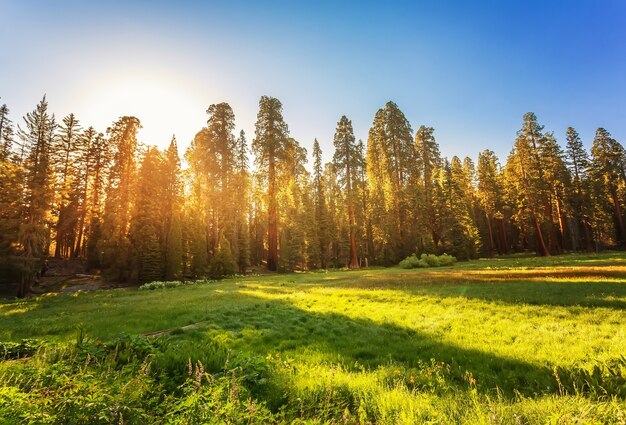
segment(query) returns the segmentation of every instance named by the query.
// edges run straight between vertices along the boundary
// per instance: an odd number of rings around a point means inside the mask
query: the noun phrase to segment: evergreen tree
[[[368,211],[369,197],[369,187],[367,179],[367,171],[365,155],[365,147],[363,141],[359,140],[357,144],[356,159],[355,187],[357,195],[356,220],[357,226],[360,230],[360,241],[358,251],[362,253],[361,267],[367,267],[369,264],[370,253],[373,251],[372,232],[372,228],[370,218]]]
[[[130,116],[124,116],[114,123],[107,131],[109,135],[109,142],[114,148],[113,162],[108,174],[108,181],[106,191],[106,200],[104,208],[102,223],[102,237],[100,244],[101,265],[106,275],[111,279],[121,281],[128,280],[130,268],[128,262],[131,252],[131,247],[128,236],[133,206],[133,191],[136,179],[137,130],[142,126],[137,118]]]
[[[9,109],[5,103],[0,108],[0,161],[9,160],[12,152],[14,130],[13,128],[13,124],[9,117]]]
[[[181,214],[183,191],[181,176],[181,168],[177,145],[175,137],[174,136],[165,154],[163,165],[164,194],[163,199],[163,213],[164,220],[163,227],[165,246],[165,250],[164,254],[165,258],[165,278],[168,280],[174,280],[182,278],[183,260],[183,252],[182,219]]]
[[[74,184],[74,177],[76,176],[77,146],[81,133],[80,125],[74,114],[70,114],[63,119],[63,123],[59,128],[59,132],[52,147],[52,160],[54,164],[56,179],[56,184],[54,188],[56,201],[55,206],[58,217],[56,226],[55,247],[55,258],[70,256],[74,244],[75,232],[78,217],[77,204],[71,196],[71,188]]]
[[[459,158],[454,156],[451,162],[445,160],[441,175],[442,192],[446,200],[440,204],[445,208],[438,214],[445,219],[443,238],[443,251],[461,260],[477,258],[480,246],[478,230],[471,216],[470,194],[467,188],[467,176]]]
[[[345,209],[346,205],[343,195],[343,190],[339,182],[340,179],[337,173],[337,169],[332,162],[325,165],[324,174],[324,179],[326,182],[326,200],[329,231],[329,239],[325,254],[328,260],[330,266],[336,268],[343,267],[350,262],[349,251],[349,230],[346,219],[347,213]]]
[[[20,251],[16,244],[19,239],[19,233],[23,209],[22,204],[22,200],[24,173],[22,167],[7,158],[0,158],[0,198],[0,282],[6,280],[10,281],[20,279],[19,259]]]
[[[487,256],[492,258],[496,243],[494,225],[494,221],[497,215],[502,217],[500,201],[503,195],[503,190],[500,178],[498,159],[493,151],[488,150],[479,153],[477,171],[478,179],[477,196],[484,212],[487,231]],[[502,253],[502,247],[499,252]]]
[[[568,250],[571,246],[571,239],[566,224],[568,220],[566,202],[571,185],[571,179],[565,163],[564,154],[557,142],[552,133],[546,133],[541,140],[539,149],[543,179],[549,183],[548,199],[549,204],[546,211],[551,232],[550,239],[550,245],[552,253],[561,253],[564,248]]]
[[[542,227],[542,222],[551,219],[551,214],[547,214],[549,203],[549,183],[545,180],[538,146],[544,136],[542,132],[543,128],[537,122],[536,116],[532,113],[525,113],[523,127],[518,133],[513,149],[507,161],[507,176],[506,180],[509,187],[509,195],[516,200],[516,219],[523,226],[527,221],[533,227],[537,252],[544,257],[550,255],[544,236],[544,231]]]
[[[235,224],[236,232],[236,260],[238,267],[240,273],[246,273],[247,269],[250,265],[250,232],[248,224],[248,212],[250,208],[250,178],[248,166],[247,144],[244,131],[242,129],[237,140],[236,156],[235,177],[236,181],[235,186],[235,212],[236,220]]]
[[[158,236],[159,230],[149,222],[134,232],[133,236],[134,247],[136,251],[135,264],[136,269],[131,272],[131,280],[141,283],[156,281],[162,279],[163,275],[162,258],[160,245]]]
[[[281,225],[279,229],[280,250],[279,263],[279,270],[286,271],[305,270],[308,261],[306,244],[307,236],[306,230],[307,226],[304,193],[307,189],[309,177],[305,167],[307,154],[305,149],[301,147],[295,139],[288,138],[285,146],[286,152],[285,159],[278,168],[277,178],[279,189],[277,195],[278,203],[281,207],[278,220]]]
[[[91,148],[97,135],[94,127],[90,127],[78,137],[76,145],[76,155],[74,173],[70,190],[70,199],[72,204],[74,204],[77,218],[76,221],[75,237],[71,249],[71,255],[77,258],[80,254],[84,255],[83,244],[88,211],[89,211],[88,204],[89,186],[92,175],[92,171],[89,157]]]
[[[87,163],[92,175],[89,183],[89,193],[87,198],[89,217],[87,221],[88,226],[85,232],[88,236],[85,246],[85,253],[87,261],[87,269],[90,270],[101,268],[101,257],[99,248],[102,244],[102,229],[103,203],[105,192],[106,178],[112,159],[112,153],[110,146],[103,133],[98,133],[89,147],[87,154]]]
[[[415,188],[415,153],[411,125],[394,102],[389,102],[376,113],[373,124],[369,132],[367,152],[367,173],[371,189],[370,198],[372,214],[372,225],[374,229],[374,247],[377,261],[388,264],[397,262],[408,255],[413,249],[415,237],[412,233],[414,218],[411,201]]]
[[[322,153],[318,140],[315,138],[312,151],[313,157],[313,179],[312,192],[314,215],[314,225],[311,231],[311,240],[309,252],[309,256],[312,268],[326,268],[327,264],[327,258],[325,254],[327,250],[328,240],[328,224],[325,197],[325,184],[323,172]]]
[[[599,128],[596,132],[591,151],[591,161],[589,173],[593,183],[594,198],[596,206],[596,214],[598,218],[596,226],[601,233],[606,234],[606,228],[604,224],[608,222],[608,217],[612,216],[614,231],[614,242],[621,247],[626,247],[626,230],[624,226],[623,207],[623,189],[625,182],[625,155],[623,146],[611,137],[610,133],[603,128]]]
[[[236,214],[234,214],[234,199],[237,195],[235,184],[235,173],[237,158],[237,144],[234,133],[235,125],[235,118],[231,106],[225,103],[211,105],[207,111],[209,118],[207,124],[209,135],[209,168],[213,175],[215,192],[211,203],[213,212],[212,234],[213,240],[211,251],[215,251],[223,232],[232,247],[236,242],[235,225]]]
[[[443,163],[441,157],[438,143],[437,143],[433,134],[434,130],[432,127],[420,126],[415,135],[415,148],[416,154],[417,180],[419,184],[416,190],[416,195],[414,207],[416,211],[422,211],[416,220],[418,226],[425,233],[429,235],[429,240],[421,240],[418,244],[421,251],[429,251],[428,247],[432,246],[434,251],[438,249],[442,236],[442,231],[437,214],[437,210],[435,206],[435,193],[437,185],[437,180]]]
[[[581,140],[578,134],[574,128],[568,126],[567,133],[567,144],[566,149],[567,159],[567,163],[572,179],[572,184],[573,188],[569,202],[572,208],[575,223],[573,229],[575,245],[573,247],[575,251],[579,245],[583,245],[588,252],[594,250],[594,243],[591,226],[593,213],[588,172],[590,165],[589,156],[587,152],[584,148]],[[578,241],[582,232],[582,244]]]
[[[209,116],[206,127],[197,133],[186,155],[191,169],[194,188],[192,194],[198,198],[204,222],[203,236],[196,234],[192,237],[200,237],[206,240],[206,255],[210,257],[215,254],[222,232],[228,240],[230,245],[238,252],[238,234],[237,229],[238,217],[237,210],[240,206],[240,200],[238,196],[238,185],[240,179],[237,172],[238,163],[238,146],[233,132],[235,127],[235,118],[231,107],[226,103],[212,104],[207,110]]]
[[[333,159],[333,163],[340,179],[344,195],[347,213],[347,223],[349,230],[349,241],[350,251],[348,267],[352,269],[359,268],[356,239],[356,231],[355,210],[356,198],[354,188],[354,181],[359,165],[359,154],[352,127],[352,123],[343,115],[338,123],[334,138],[334,142],[335,151]]]
[[[54,116],[50,116],[48,112],[48,104],[44,95],[34,111],[27,114],[24,118],[25,129],[19,128],[19,132],[27,157],[25,163],[26,177],[24,191],[24,203],[23,220],[20,226],[19,239],[21,247],[22,265],[22,274],[17,297],[23,297],[29,294],[37,276],[43,265],[48,250],[50,239],[49,218],[52,199],[52,171],[50,157],[50,153],[56,127]]]
[[[278,269],[278,215],[277,192],[277,173],[280,166],[287,161],[288,132],[288,127],[282,116],[282,103],[277,99],[263,95],[260,100],[255,131],[255,137],[252,144],[252,149],[255,154],[257,167],[261,175],[267,183],[267,190],[266,194],[267,202],[267,269],[273,271]]]
[[[168,183],[167,178],[171,176],[167,173],[163,155],[155,147],[151,147],[144,155],[137,176],[136,187],[133,194],[132,206],[133,210],[129,227],[129,239],[133,249],[132,264],[130,268],[130,280],[142,282],[161,279],[164,273],[163,261],[165,256],[166,236],[169,232],[169,227],[171,222],[172,200],[168,200]]]

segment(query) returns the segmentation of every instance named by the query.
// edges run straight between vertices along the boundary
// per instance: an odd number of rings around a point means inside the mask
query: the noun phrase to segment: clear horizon
[[[275,1],[259,4],[240,2],[188,2],[183,6],[164,1],[96,4],[8,0],[0,6],[5,23],[0,29],[4,50],[0,58],[0,103],[6,103],[17,125],[45,94],[58,120],[73,111],[84,127],[92,125],[101,132],[121,115],[136,115],[144,126],[138,136],[143,143],[165,147],[175,133],[182,154],[197,131],[206,124],[206,109],[211,103],[228,102],[235,112],[237,129],[245,129],[249,143],[253,139],[259,96],[268,95],[280,98],[292,136],[310,152],[314,137],[320,141],[326,161],[332,157],[332,137],[341,114],[352,120],[356,137],[365,140],[376,110],[390,100],[396,102],[416,130],[422,124],[433,127],[443,154],[476,157],[479,152],[490,147],[504,163],[526,112],[535,112],[540,122],[564,146],[566,127],[575,126],[588,148],[597,127],[605,127],[618,141],[625,142],[626,90],[626,2],[525,2],[521,4],[438,2],[379,4],[374,2],[334,4],[330,1],[306,5]]]

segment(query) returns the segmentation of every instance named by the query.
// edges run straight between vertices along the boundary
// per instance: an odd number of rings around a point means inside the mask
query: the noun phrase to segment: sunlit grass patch
[[[0,340],[20,341],[26,337],[45,341],[44,350],[19,363],[0,362],[0,376],[24,377],[25,381],[4,380],[0,387],[0,406],[22,412],[43,411],[70,419],[69,413],[52,408],[64,398],[51,376],[61,369],[75,387],[95,396],[109,390],[112,398],[103,398],[102,406],[114,402],[128,410],[128,424],[154,421],[158,403],[182,417],[202,405],[217,409],[216,399],[231,407],[233,415],[254,410],[258,423],[287,422],[303,417],[317,422],[373,423],[545,423],[547,419],[562,423],[584,422],[617,423],[625,409],[626,341],[626,263],[615,253],[594,256],[568,256],[534,260],[523,258],[482,260],[434,270],[377,269],[242,277],[203,285],[189,285],[150,291],[120,290],[0,302]],[[125,343],[124,366],[114,352],[101,353],[102,342],[89,344],[90,364],[78,366],[65,352],[74,353],[79,328],[90,341],[114,341],[122,334],[150,336]],[[135,382],[143,389],[130,396],[108,381],[115,377],[122,382]],[[190,363],[193,376],[199,369],[210,378],[200,378],[200,385],[189,375]],[[53,395],[46,408],[38,395],[47,390]],[[28,381],[25,376],[34,373],[46,379]],[[76,406],[89,402],[77,396]],[[230,398],[235,387],[238,401]]]

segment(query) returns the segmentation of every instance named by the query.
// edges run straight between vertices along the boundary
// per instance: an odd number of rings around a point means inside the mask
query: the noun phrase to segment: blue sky
[[[0,4],[0,102],[8,103],[14,123],[33,108],[44,93],[59,118],[73,111],[84,125],[93,125],[102,131],[120,115],[136,115],[145,126],[139,136],[145,143],[165,146],[174,132],[183,149],[206,121],[205,109],[212,103],[229,102],[235,111],[238,128],[243,128],[251,141],[260,96],[266,94],[279,98],[284,104],[284,115],[293,136],[310,150],[313,138],[318,137],[328,160],[332,154],[332,138],[337,121],[344,114],[353,121],[356,137],[365,140],[375,112],[389,100],[395,101],[416,129],[423,124],[431,126],[444,154],[476,157],[479,151],[490,147],[505,161],[524,113],[530,110],[563,144],[566,126],[575,126],[589,147],[596,128],[603,126],[622,143],[626,142],[626,1],[414,1],[410,2],[286,1],[249,2],[229,1],[109,1],[105,2],[2,0]]]

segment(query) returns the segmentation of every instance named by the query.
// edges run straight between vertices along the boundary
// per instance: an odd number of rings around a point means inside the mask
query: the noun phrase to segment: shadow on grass
[[[390,289],[403,290],[419,295],[442,297],[462,297],[517,305],[522,304],[560,306],[600,307],[626,310],[626,272],[621,270],[605,270],[601,268],[558,270],[549,271],[538,269],[518,271],[505,270],[495,271],[491,270],[431,271],[409,275],[367,276],[356,282],[352,282],[345,287],[364,289]]]
[[[262,356],[279,351],[297,358],[312,353],[324,362],[338,363],[350,370],[360,370],[362,365],[368,370],[386,365],[408,369],[422,367],[433,359],[445,363],[450,374],[449,383],[460,388],[467,388],[468,384],[464,379],[468,371],[478,378],[477,388],[482,392],[493,392],[497,386],[509,397],[518,392],[524,395],[557,391],[551,368],[534,365],[520,360],[499,357],[489,353],[448,344],[421,333],[392,324],[381,324],[365,319],[356,319],[333,313],[315,313],[303,310],[287,302],[275,300],[269,301],[248,295],[242,295],[242,305],[246,306],[233,311],[223,310],[214,312],[193,332],[172,335],[171,338],[182,339],[212,338],[226,334],[228,347]]]

